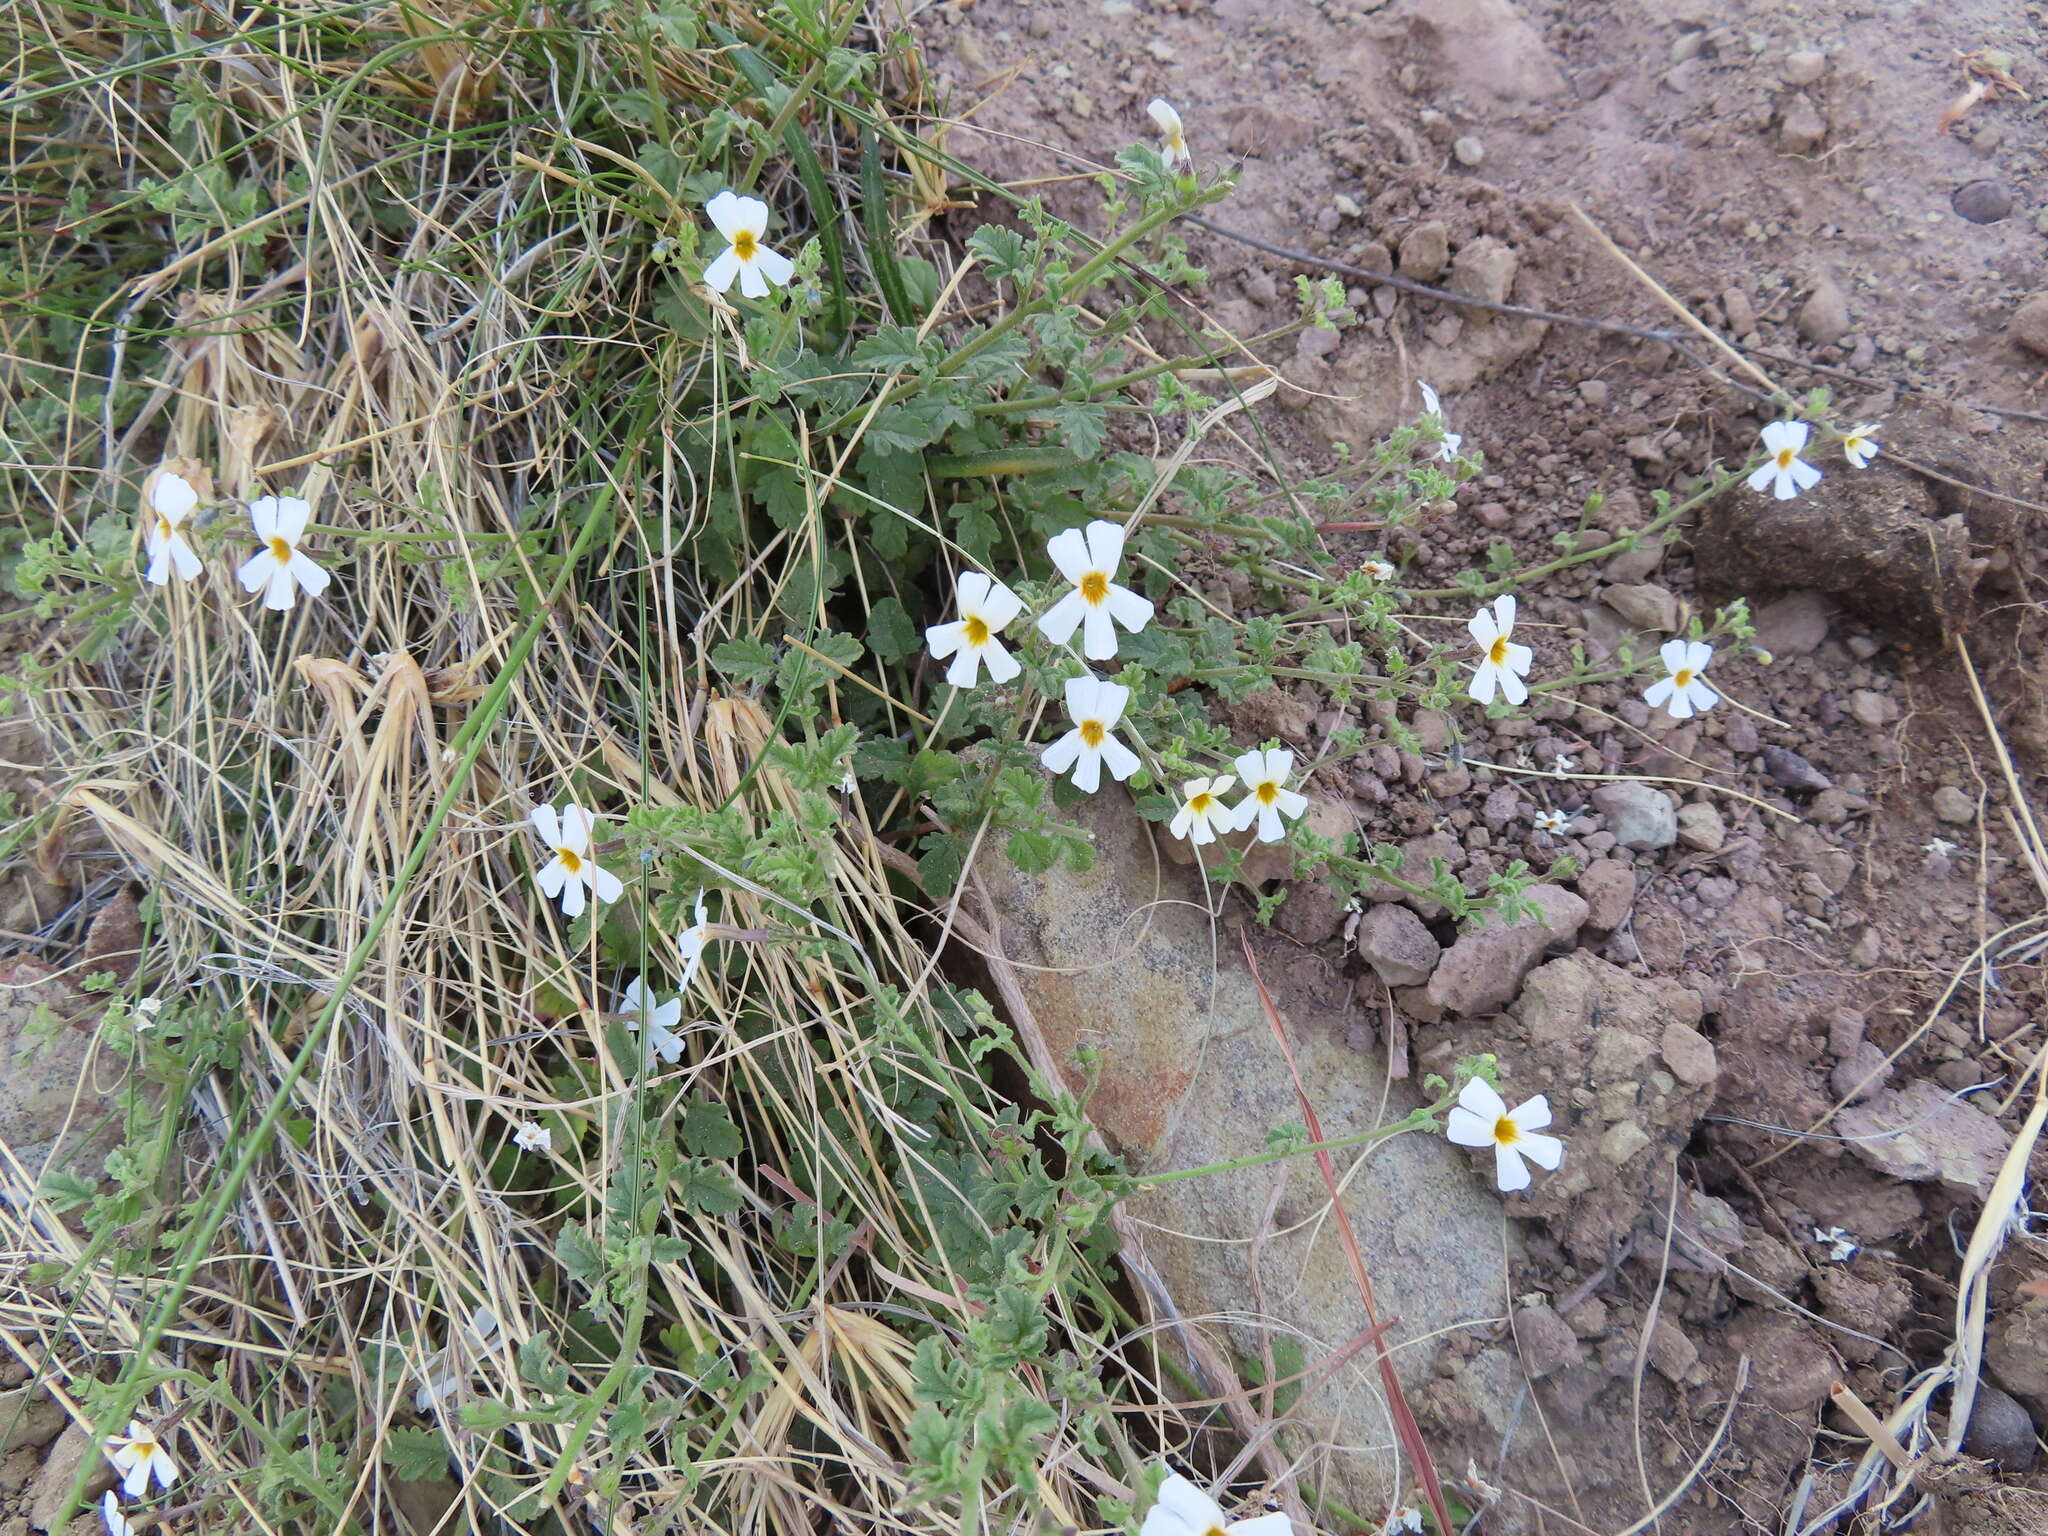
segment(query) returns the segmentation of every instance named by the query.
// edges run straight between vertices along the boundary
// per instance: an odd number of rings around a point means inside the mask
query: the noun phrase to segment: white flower
[[[1385,581],[1393,579],[1397,573],[1396,568],[1390,563],[1380,558],[1369,558],[1362,561],[1359,568],[1361,572],[1377,581]]]
[[[129,1498],[138,1498],[144,1496],[153,1475],[159,1488],[168,1489],[177,1475],[177,1467],[154,1431],[144,1426],[140,1420],[130,1419],[125,1435],[112,1437],[105,1442],[105,1453],[118,1472],[122,1474],[122,1487]]]
[[[1040,761],[1055,776],[1073,767],[1072,782],[1086,793],[1096,792],[1101,768],[1106,765],[1112,776],[1120,782],[1128,779],[1140,766],[1139,757],[1114,734],[1114,729],[1131,696],[1129,688],[1089,675],[1065,681],[1065,705],[1074,727],[1044,750]]]
[[[703,893],[700,889],[694,904],[692,925],[682,930],[677,936],[676,945],[683,969],[676,1006],[680,1010],[680,993],[687,992],[699,969],[708,937],[708,919]]]
[[[103,1495],[101,1503],[102,1518],[109,1536],[134,1536],[135,1529],[120,1507],[114,1491],[110,1487]]]
[[[1237,823],[1236,814],[1223,805],[1221,797],[1236,781],[1230,774],[1184,782],[1182,804],[1170,823],[1171,836],[1186,838],[1197,846],[1214,842],[1219,831],[1232,831]]]
[[[1516,598],[1505,593],[1494,600],[1491,614],[1483,607],[1468,623],[1467,628],[1483,655],[1469,686],[1470,697],[1483,704],[1490,703],[1497,689],[1509,704],[1519,706],[1528,700],[1528,691],[1521,679],[1529,670],[1534,656],[1531,648],[1510,642],[1517,609]]]
[[[264,606],[270,610],[286,611],[294,605],[297,590],[303,589],[309,597],[317,597],[328,587],[331,577],[298,547],[310,517],[311,505],[301,498],[264,496],[249,504],[249,514],[255,535],[264,547],[239,567],[237,576],[246,592],[264,591]]]
[[[186,525],[198,503],[197,491],[188,481],[174,473],[164,472],[157,474],[149,492],[150,527],[144,545],[150,560],[144,578],[155,585],[167,585],[173,570],[182,582],[200,575],[202,564],[188,540]]]
[[[515,1145],[525,1152],[547,1152],[551,1150],[551,1130],[535,1121],[519,1124],[514,1130],[513,1139]]]
[[[718,294],[726,294],[737,276],[743,297],[765,298],[771,285],[786,286],[794,270],[791,260],[762,243],[770,211],[764,201],[724,190],[709,200],[705,212],[729,245],[703,272],[703,282]]]
[[[1220,1506],[1188,1480],[1176,1473],[1169,1475],[1161,1487],[1157,1502],[1147,1514],[1139,1536],[1220,1536],[1292,1536],[1292,1523],[1284,1513],[1267,1514],[1231,1523]]]
[[[1553,834],[1562,834],[1568,829],[1569,819],[1564,812],[1554,809],[1546,809],[1535,814],[1531,822],[1536,831]]]
[[[423,1385],[416,1390],[413,1401],[416,1411],[423,1414],[467,1385],[481,1357],[490,1351],[499,1326],[495,1313],[479,1305],[468,1322],[457,1326],[445,1348],[428,1363],[422,1375]]]
[[[1177,111],[1165,99],[1155,98],[1147,106],[1148,114],[1161,133],[1164,141],[1163,159],[1168,167],[1176,165],[1191,166],[1191,156],[1185,138],[1183,123]]]
[[[1075,588],[1037,621],[1037,627],[1053,644],[1064,644],[1085,619],[1083,654],[1090,660],[1112,659],[1117,653],[1116,623],[1135,633],[1143,629],[1154,616],[1154,605],[1142,596],[1114,583],[1125,540],[1124,530],[1116,523],[1098,519],[1090,522],[1084,530],[1068,529],[1047,542],[1048,556]]]
[[[1574,759],[1570,755],[1559,753],[1554,756],[1551,773],[1554,777],[1563,778],[1571,774],[1575,769]]]
[[[1845,457],[1852,467],[1860,469],[1865,468],[1881,449],[1875,435],[1882,429],[1878,424],[1862,424],[1851,429],[1842,439],[1842,446]]]
[[[1495,1151],[1498,1188],[1505,1193],[1527,1188],[1532,1179],[1524,1162],[1525,1156],[1547,1170],[1555,1170],[1561,1163],[1565,1145],[1557,1138],[1537,1133],[1552,1122],[1546,1096],[1538,1095],[1509,1112],[1497,1091],[1482,1078],[1469,1080],[1447,1118],[1447,1136],[1454,1144],[1477,1147],[1491,1145]]]
[[[160,999],[152,997],[139,1000],[132,1006],[129,1021],[131,1029],[138,1034],[153,1030],[156,1026],[156,1015],[163,1006]]]
[[[967,689],[977,685],[980,668],[985,661],[992,682],[1007,683],[1020,674],[1021,666],[996,637],[1022,611],[1022,602],[1005,584],[979,571],[965,571],[956,578],[956,590],[960,619],[925,629],[928,648],[935,658],[953,657],[945,675],[948,684]]]
[[[678,1061],[684,1048],[683,1037],[675,1031],[684,1006],[680,995],[663,1004],[656,1004],[654,992],[637,976],[625,989],[618,1011],[625,1016],[625,1028],[638,1033],[644,1022],[647,1031],[646,1040],[650,1049],[671,1066]]]
[[[1294,768],[1294,753],[1284,749],[1259,749],[1238,756],[1233,765],[1249,792],[1232,814],[1235,828],[1240,831],[1257,823],[1259,841],[1280,842],[1286,833],[1282,818],[1300,818],[1309,804],[1302,794],[1284,787]]]
[[[573,802],[563,807],[559,817],[551,805],[536,806],[529,818],[555,856],[535,877],[543,894],[551,899],[559,896],[563,913],[572,919],[584,912],[586,887],[601,904],[618,900],[624,889],[621,880],[600,866],[591,851],[597,818]]]
[[[1936,836],[1924,845],[1924,852],[1931,857],[1939,857],[1944,858],[1952,856],[1958,851],[1958,845],[1946,839]]]
[[[1839,1226],[1812,1229],[1813,1239],[1816,1243],[1828,1249],[1828,1256],[1832,1262],[1847,1263],[1861,1248],[1852,1235]]]
[[[1652,707],[1663,706],[1675,720],[1686,720],[1719,702],[1720,695],[1700,676],[1713,657],[1713,648],[1704,642],[1675,639],[1665,643],[1660,650],[1661,659],[1670,675],[1651,684],[1644,694],[1645,701]]]
[[[1822,473],[1796,456],[1808,440],[1810,430],[1806,423],[1780,420],[1769,423],[1762,430],[1762,442],[1769,458],[1749,476],[1747,484],[1752,491],[1763,491],[1768,485],[1778,500],[1791,499],[1820,480]]]
[[[1421,1536],[1424,1530],[1423,1517],[1419,1509],[1412,1506],[1398,1506],[1391,1510],[1382,1530],[1383,1536]]]
[[[1434,456],[1439,462],[1450,462],[1456,459],[1462,443],[1462,436],[1448,431],[1437,393],[1427,382],[1418,381],[1418,388],[1423,401],[1425,412],[1428,416],[1435,417],[1442,436]]]

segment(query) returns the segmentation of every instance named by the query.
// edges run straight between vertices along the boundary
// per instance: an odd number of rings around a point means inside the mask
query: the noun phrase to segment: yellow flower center
[[[1780,450],[1776,456],[1776,464],[1779,470],[1789,470],[1796,456],[1794,449],[1788,447]]]
[[[1106,599],[1109,583],[1106,574],[1099,572],[1088,572],[1079,583],[1079,591],[1086,601],[1092,605],[1098,605]]]
[[[1673,675],[1673,681],[1677,688],[1682,690],[1688,687],[1696,675],[1691,668],[1680,668]]]
[[[1494,1138],[1499,1145],[1513,1145],[1520,1139],[1522,1134],[1518,1125],[1508,1115],[1503,1115],[1497,1119],[1494,1129]]]
[[[174,526],[168,518],[160,514],[157,519],[156,529],[159,539],[167,540],[173,536]]]
[[[991,637],[991,631],[987,623],[977,615],[969,614],[964,621],[964,633],[967,644],[972,648],[978,649],[987,645]]]
[[[558,852],[558,858],[567,873],[573,876],[580,871],[582,860],[576,852],[567,848],[560,848]]]
[[[1501,634],[1490,646],[1487,653],[1488,662],[1496,666],[1505,666],[1507,661],[1509,642],[1506,634]]]
[[[742,229],[733,236],[732,245],[733,252],[743,263],[752,261],[756,257],[757,247],[757,237],[751,230]]]
[[[1197,816],[1206,816],[1209,811],[1216,803],[1215,798],[1206,791],[1191,797],[1187,803],[1187,808]]]
[[[1091,749],[1100,747],[1106,736],[1105,728],[1098,720],[1088,719],[1078,723],[1077,729],[1084,743]]]
[[[288,564],[292,557],[293,552],[291,544],[281,537],[273,536],[269,541],[269,551],[280,564]]]
[[[1276,781],[1266,781],[1259,784],[1254,791],[1255,797],[1263,804],[1272,805],[1277,799],[1280,791]]]

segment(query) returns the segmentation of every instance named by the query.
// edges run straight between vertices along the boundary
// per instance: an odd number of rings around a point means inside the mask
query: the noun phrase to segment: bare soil
[[[1155,94],[1179,107],[1197,156],[1239,164],[1242,187],[1215,222],[1284,248],[1568,313],[1657,329],[1680,324],[1645,276],[1788,389],[1830,388],[1840,418],[1884,422],[1884,456],[1862,475],[1836,461],[1798,509],[1732,496],[1665,548],[1565,570],[1522,592],[1542,671],[1580,642],[1596,655],[1647,622],[1748,596],[1770,664],[1727,651],[1715,671],[1734,706],[1678,727],[1625,686],[1595,686],[1490,727],[1477,714],[1410,722],[1435,750],[1324,764],[1317,783],[1374,843],[1430,836],[1474,884],[1511,859],[1578,861],[1578,890],[1608,917],[1582,934],[1583,954],[1697,997],[1712,1102],[1678,1126],[1600,1101],[1634,1066],[1536,1038],[1527,997],[1500,1019],[1464,1019],[1396,994],[1421,1069],[1470,1049],[1517,1050],[1516,1080],[1552,1083],[1581,1125],[1678,1137],[1678,1190],[1624,1157],[1607,1177],[1520,1201],[1535,1322],[1516,1341],[1536,1408],[1502,1429],[1471,1359],[1492,1341],[1460,1341],[1425,1403],[1428,1427],[1528,1498],[1512,1521],[1621,1529],[1704,1450],[1744,1357],[1751,1376],[1727,1438],[1666,1528],[1776,1531],[1809,1469],[1816,1511],[1856,1449],[1824,1406],[1837,1379],[1884,1414],[1902,1381],[1951,1342],[1956,1266],[1988,1180],[2033,1098],[2025,1077],[2044,1045],[2042,949],[2011,944],[2048,900],[2014,830],[2048,771],[2044,554],[2043,352],[2021,306],[2047,284],[2041,7],[2012,0],[1860,6],[1485,0],[986,0],[925,8],[917,22],[947,108],[971,122],[947,147],[1000,179],[1073,178],[1149,132],[1143,106]],[[1654,494],[1748,449],[1769,411],[1754,380],[1713,347],[1484,314],[1353,280],[1354,327],[1280,344],[1275,440],[1307,468],[1415,413],[1414,380],[1431,381],[1487,472],[1396,549],[1409,585],[1441,586],[1504,538],[1524,565],[1643,522]],[[1995,1272],[1987,1380],[1994,1386],[1970,1448],[1998,1465],[1944,1505],[1951,1530],[2048,1529],[2037,1438],[2048,1417],[2048,1252],[2023,1235]],[[1209,316],[1245,336],[1285,322],[1299,265],[1190,227]],[[1336,1029],[1377,1029],[1379,994],[1342,940],[1336,903],[1292,890],[1280,926]],[[1582,772],[1654,776],[1683,812],[1676,844],[1627,849],[1586,782],[1514,774],[1563,754]],[[1278,731],[1313,755],[1340,720],[1308,692],[1232,722],[1247,741]],[[2033,99],[1995,90],[1943,132],[1944,110],[1999,67]],[[1055,209],[1085,223],[1095,194],[1084,179],[1038,183]],[[1862,1246],[1838,1263],[1814,1233],[1838,1226]],[[1701,1249],[1666,1253],[1665,1210]],[[1565,834],[1531,830],[1544,808],[1573,815]],[[1375,541],[1335,534],[1332,548],[1362,560]],[[2012,763],[1986,729],[1965,652]],[[935,232],[957,238],[984,215],[967,211]]]

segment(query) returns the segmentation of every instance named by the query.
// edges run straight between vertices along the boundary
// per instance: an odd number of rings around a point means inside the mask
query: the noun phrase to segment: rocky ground
[[[1313,784],[1325,823],[1445,860],[1475,887],[1509,860],[1573,857],[1582,873],[1540,896],[1551,928],[1459,935],[1425,903],[1372,904],[1347,942],[1345,911],[1317,886],[1293,885],[1259,961],[1299,1034],[1351,1045],[1369,1099],[1402,1043],[1417,1075],[1484,1048],[1511,1064],[1510,1096],[1547,1091],[1570,1149],[1563,1172],[1510,1202],[1512,1269],[1467,1310],[1515,1324],[1450,1330],[1419,1391],[1428,1427],[1495,1480],[1600,1531],[1630,1524],[1705,1449],[1744,1357],[1751,1371],[1726,1441],[1669,1521],[1692,1531],[1778,1530],[1806,1472],[1818,1510],[1855,1452],[1826,1403],[1838,1379],[1884,1414],[1902,1382],[1951,1343],[1959,1251],[2033,1098],[2024,1081],[2045,1040],[2039,923],[2048,888],[2018,832],[2048,770],[2048,692],[2044,692],[2042,359],[2048,352],[2039,8],[2012,3],[1846,8],[1753,4],[984,0],[920,13],[937,81],[973,125],[948,146],[1000,177],[1047,176],[1109,159],[1160,94],[1179,106],[1198,155],[1242,164],[1242,189],[1215,221],[1274,244],[1479,295],[1659,328],[1675,318],[1593,228],[1776,381],[1833,389],[1845,417],[1885,422],[1885,456],[1860,476],[1840,467],[1796,505],[1733,495],[1665,545],[1564,571],[1521,593],[1542,669],[1666,636],[1691,612],[1748,595],[1770,664],[1728,653],[1715,678],[1739,704],[1677,728],[1625,686],[1594,686],[1491,725],[1474,712],[1407,719],[1425,750],[1402,752],[1374,713],[1363,757],[1322,763]],[[1355,279],[1359,324],[1285,343],[1269,431],[1305,467],[1414,414],[1413,379],[1432,380],[1487,472],[1395,550],[1411,585],[1440,586],[1501,537],[1529,564],[1562,533],[1600,542],[1648,517],[1651,494],[1749,446],[1764,419],[1753,381],[1717,355],[1710,370],[1666,342],[1461,310]],[[2048,1400],[2048,1254],[2022,1234],[1993,1273],[1986,1381],[1969,1446],[1997,1475],[1943,1509],[1955,1530],[2048,1528],[2036,1460]],[[1213,317],[1247,335],[1287,318],[1290,263],[1191,229]],[[1231,1314],[1239,1353],[1256,1351],[1262,1317],[1336,1348],[1344,1336],[1245,1282],[1243,1266],[1180,1307]],[[1343,719],[1310,690],[1258,700],[1231,719],[1245,743],[1276,732],[1312,758]],[[1160,1105],[1198,1094],[1162,1044],[1130,1070],[1153,1119],[1122,1127],[1128,1146],[1159,1154]],[[1093,953],[1022,892],[1008,914],[1035,964]],[[1204,1039],[1241,1042],[1226,1071],[1253,1071],[1264,1039],[1220,981]],[[1288,1222],[1223,1201],[1204,1237],[1253,1246]],[[2009,778],[1975,701],[1965,647],[2013,761]],[[1216,969],[1229,975],[1242,900],[1225,901]],[[1085,219],[1085,188],[1053,186],[1054,205]],[[1350,1402],[1328,1420],[1384,1445]],[[1189,875],[1168,873],[1172,896],[1202,899]],[[1533,830],[1545,809],[1569,816],[1561,834]]]

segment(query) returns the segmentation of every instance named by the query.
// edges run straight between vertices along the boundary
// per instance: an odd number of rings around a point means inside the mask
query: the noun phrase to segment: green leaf
[[[854,349],[850,360],[854,365],[882,372],[915,371],[924,365],[926,343],[920,341],[914,329],[900,325],[883,325]]]
[[[65,1169],[51,1168],[44,1173],[38,1185],[38,1194],[58,1211],[65,1212],[81,1208],[91,1203],[98,1193],[98,1183]]]
[[[869,616],[868,647],[885,662],[896,662],[915,652],[919,648],[920,636],[917,626],[900,600],[892,596],[875,604]]]
[[[396,1478],[402,1481],[420,1481],[441,1476],[446,1471],[451,1451],[438,1430],[400,1426],[385,1431],[380,1447],[382,1460]]]
[[[744,1198],[729,1176],[713,1164],[694,1160],[676,1171],[673,1187],[673,1195],[685,1208],[716,1217],[731,1215],[744,1205]]]
[[[1082,459],[1092,459],[1100,452],[1106,429],[1106,410],[1101,404],[1075,404],[1062,406],[1049,413],[1066,447]]]
[[[743,686],[760,686],[775,673],[776,659],[773,649],[758,637],[742,636],[724,642],[714,648],[710,658],[714,666],[734,682]]]
[[[1027,275],[1032,259],[1032,248],[1019,232],[991,223],[985,223],[966,241],[969,251],[980,258],[991,280],[1015,279]]]
[[[573,1282],[595,1292],[601,1288],[604,1275],[604,1263],[601,1251],[582,1223],[571,1223],[565,1227],[557,1241],[555,1257]]]
[[[734,1157],[744,1148],[744,1138],[721,1102],[694,1102],[683,1116],[679,1125],[679,1138],[684,1149],[690,1154],[722,1161]]]

